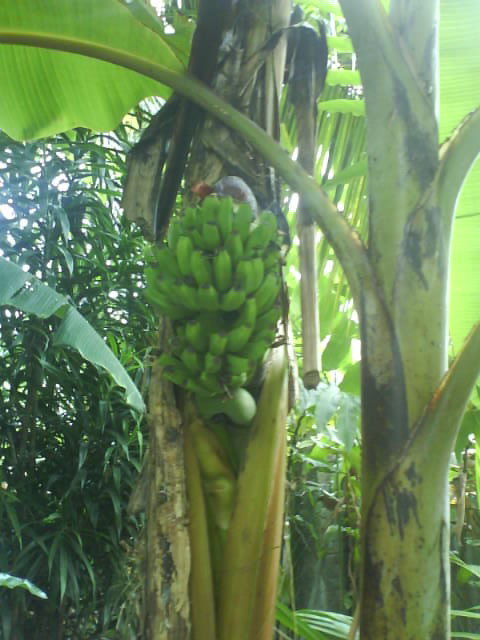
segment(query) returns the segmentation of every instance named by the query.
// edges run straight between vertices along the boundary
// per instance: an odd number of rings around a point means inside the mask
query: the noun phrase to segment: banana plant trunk
[[[362,478],[362,566],[359,623],[361,640],[445,639],[449,637],[449,546],[448,476],[449,460],[461,412],[468,397],[463,391],[456,399],[451,392],[455,367],[442,382],[447,369],[449,253],[454,203],[460,185],[457,179],[446,180],[448,162],[438,147],[438,1],[430,0],[420,3],[391,0],[389,14],[380,0],[340,0],[359,61],[365,95],[368,136],[369,195],[368,284],[359,290],[357,300],[362,336],[362,391],[363,455]],[[449,408],[440,413],[439,405]]]
[[[146,621],[147,637],[156,640],[171,638],[202,640],[268,640],[272,638],[283,520],[287,399],[285,347],[272,350],[270,366],[257,403],[257,413],[250,430],[241,472],[235,478],[228,466],[222,445],[188,400],[176,402],[169,383],[161,382],[161,371],[155,370],[150,398],[152,450],[147,507],[147,550]],[[263,51],[273,33],[280,33],[289,24],[290,0],[241,1],[235,4],[235,20],[230,28],[228,53],[223,52],[213,82],[214,91],[228,102],[242,102],[242,110],[274,138],[279,136],[279,96],[277,90],[282,81],[286,46],[286,34],[277,40],[274,48]],[[277,196],[270,169],[242,139],[216,120],[206,116],[195,136],[185,177],[184,206],[192,203],[192,185],[202,182],[212,185],[225,175],[239,176],[252,188],[262,208]],[[230,527],[224,527],[219,535],[215,524],[221,517],[220,508],[231,518]]]

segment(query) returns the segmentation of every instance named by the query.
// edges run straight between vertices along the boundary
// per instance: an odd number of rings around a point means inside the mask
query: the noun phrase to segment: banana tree
[[[302,206],[324,232],[345,272],[359,316],[362,340],[363,492],[361,594],[357,619],[361,638],[448,638],[448,553],[447,474],[449,457],[463,411],[479,372],[480,328],[477,324],[447,370],[449,258],[454,210],[461,186],[480,149],[480,113],[474,110],[438,149],[438,2],[431,0],[414,9],[408,2],[348,1],[340,2],[358,58],[364,90],[368,130],[369,242],[361,239],[316,183],[273,142],[271,136],[183,71],[165,36],[152,26],[140,3],[103,2],[102,11],[109,11],[109,22],[92,22],[85,3],[74,13],[52,0],[40,17],[33,6],[5,2],[1,10],[8,28],[0,29],[0,42],[5,43],[2,72],[9,96],[31,95],[33,83],[38,96],[52,88],[77,98],[60,125],[57,101],[22,101],[20,113],[5,101],[0,116],[5,128],[17,137],[43,134],[80,123],[95,124],[95,109],[88,109],[85,90],[75,80],[88,74],[102,109],[100,127],[113,124],[121,111],[111,107],[110,95],[118,89],[128,107],[143,95],[167,93],[157,83],[167,84],[240,134],[302,197]],[[234,610],[241,583],[233,580],[220,594],[222,603],[215,617],[212,596],[192,582],[193,633],[203,638],[194,610],[206,596],[209,624],[205,637],[211,637],[216,623],[220,637],[233,630],[240,637],[251,637],[251,625],[243,625],[240,608]],[[188,605],[184,597],[189,570],[185,553],[166,569],[177,571],[175,628],[187,632],[189,625]],[[153,395],[151,408],[163,424],[179,425],[170,392],[159,384],[167,396]],[[264,386],[263,397],[283,387],[284,364],[281,354]],[[185,456],[190,462],[190,496],[196,496],[195,465],[200,459],[191,455],[195,433],[193,426],[186,442]],[[238,486],[237,508],[231,526],[232,538],[243,531],[234,518],[243,518],[242,483],[248,480],[246,467]],[[188,539],[184,523],[185,501],[179,491],[171,527],[182,527],[185,547]],[[177,481],[175,462],[183,465],[183,453],[163,439],[173,453],[160,452],[171,466],[169,481]],[[252,623],[265,614],[254,608],[252,599],[267,586],[256,581],[249,583],[249,613]],[[255,515],[262,530],[267,507],[281,501],[279,485]],[[192,515],[192,538],[198,546],[205,540],[205,521]],[[109,87],[102,86],[107,61],[129,70],[112,69]],[[169,538],[160,537],[158,551],[171,560]],[[256,424],[265,426],[263,402],[260,398]],[[49,81],[41,75],[48,66],[58,70]],[[19,68],[21,64],[32,72],[19,83]],[[259,439],[268,436],[267,429],[253,428]],[[239,569],[227,555],[226,571]],[[195,566],[195,554],[191,569],[200,575],[205,566]],[[158,637],[169,637],[164,628],[158,627]],[[257,546],[250,559],[262,557]],[[203,575],[204,584],[211,585],[211,577]],[[140,10],[135,18],[128,9]],[[150,473],[160,473],[158,463]]]

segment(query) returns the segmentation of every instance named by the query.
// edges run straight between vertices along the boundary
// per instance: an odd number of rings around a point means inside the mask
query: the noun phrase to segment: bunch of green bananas
[[[243,389],[257,369],[274,338],[281,310],[278,298],[281,285],[280,268],[280,245],[275,214],[265,210],[254,220],[250,206],[244,203],[237,204],[229,197],[208,196],[198,207],[188,207],[181,216],[171,222],[165,246],[149,246],[146,257],[147,297],[173,321],[174,336],[170,353],[160,356],[165,376],[176,384],[192,391],[207,413],[221,400],[222,412],[227,413],[232,399],[245,398]]]

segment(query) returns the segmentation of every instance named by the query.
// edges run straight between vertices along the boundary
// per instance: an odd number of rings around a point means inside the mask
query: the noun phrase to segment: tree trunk
[[[438,150],[437,105],[438,83],[437,77],[438,1],[432,0],[418,4],[392,1],[388,17],[380,1],[341,0],[356,51],[364,86],[367,118],[369,173],[369,236],[368,257],[371,270],[371,289],[364,287],[358,298],[362,343],[363,466],[362,471],[362,563],[360,614],[360,636],[362,640],[441,639],[449,638],[449,554],[448,472],[450,452],[467,395],[453,396],[446,381],[440,385],[447,366],[448,312],[448,265],[453,203],[443,199],[442,162]],[[438,403],[443,401],[449,410],[439,414]]]

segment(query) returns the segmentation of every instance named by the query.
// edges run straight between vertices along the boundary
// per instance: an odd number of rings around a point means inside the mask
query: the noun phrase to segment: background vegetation
[[[139,611],[141,595],[135,549],[141,542],[142,519],[128,514],[127,505],[145,454],[144,425],[108,376],[84,361],[77,352],[53,345],[49,337],[57,319],[43,320],[4,306],[0,311],[0,572],[28,579],[48,594],[48,600],[37,598],[26,589],[0,590],[1,640],[59,638],[142,638]],[[103,337],[143,391],[147,389],[155,322],[153,314],[142,296],[142,233],[123,217],[120,206],[126,152],[135,136],[136,120],[130,118],[112,134],[99,136],[83,129],[35,143],[19,144],[2,134],[0,141],[0,253],[67,296]],[[288,512],[278,617],[285,635],[296,625],[298,638],[347,637],[347,618],[309,613],[292,618],[290,610],[307,609],[353,614],[357,586],[360,466],[358,347],[358,327],[347,286],[327,244],[319,237],[318,279],[324,368],[321,385],[311,392],[302,388],[289,423],[289,473]],[[320,115],[317,177],[363,234],[365,200],[365,124],[361,109],[361,90],[352,74],[341,81],[331,72]],[[478,426],[478,391],[467,414],[452,464],[452,496],[454,604],[457,610],[471,609],[477,601],[479,520],[477,490],[480,467],[474,460],[475,439]],[[296,348],[301,363],[300,316],[294,214],[289,214],[294,243],[287,262],[287,281],[292,297],[291,316]],[[456,616],[457,637],[480,637],[477,610]],[[296,145],[296,124],[286,97],[283,110],[283,143],[292,153]],[[339,49],[331,54],[332,70],[355,72],[350,52]],[[285,208],[296,209],[290,193],[284,188]],[[346,186],[339,178],[342,172],[351,172]],[[333,37],[338,26],[334,20],[329,26]],[[326,101],[340,99],[350,102],[333,104]],[[320,13],[311,12],[312,23]]]

